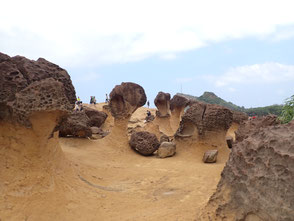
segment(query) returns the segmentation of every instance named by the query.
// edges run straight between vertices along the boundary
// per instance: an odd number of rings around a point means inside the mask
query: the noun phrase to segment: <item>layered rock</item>
[[[197,220],[261,220],[265,221],[286,220],[292,220],[294,216],[294,188],[293,184],[294,176],[294,122],[284,125],[277,125],[274,117],[268,117],[254,122],[247,122],[241,125],[238,131],[237,139],[233,146],[229,159],[222,173],[216,192],[210,199],[208,204],[203,212]],[[273,124],[273,126],[265,126],[269,125]]]
[[[191,137],[195,135],[200,139],[211,139],[213,135],[220,134],[225,138],[226,131],[228,130],[232,122],[233,116],[232,112],[228,109],[224,107],[216,105],[197,102],[190,106],[190,107],[183,116],[181,121],[180,126],[175,136],[179,138],[180,137]]]
[[[169,93],[159,92],[156,97],[154,101],[154,103],[156,106],[158,110],[156,112],[156,116],[159,117],[169,117],[171,113],[170,112],[170,95]]]
[[[155,134],[150,133],[146,131],[142,131],[140,132],[135,132],[133,133],[129,142],[130,145],[132,149],[136,151],[142,155],[146,156],[151,155],[159,148],[160,144]]]
[[[0,53],[0,162],[0,203],[3,195],[20,196],[25,196],[50,191],[54,188],[54,180],[57,172],[60,174],[65,163],[62,152],[58,142],[58,134],[55,130],[61,118],[65,116],[73,109],[76,98],[74,89],[70,77],[64,69],[41,58],[36,61],[30,60],[20,56],[10,57]]]

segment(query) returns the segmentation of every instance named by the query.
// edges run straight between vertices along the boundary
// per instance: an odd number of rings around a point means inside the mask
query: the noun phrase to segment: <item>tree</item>
[[[294,95],[290,96],[292,97],[286,99],[282,111],[280,118],[281,122],[284,123],[288,123],[292,120],[294,120]]]

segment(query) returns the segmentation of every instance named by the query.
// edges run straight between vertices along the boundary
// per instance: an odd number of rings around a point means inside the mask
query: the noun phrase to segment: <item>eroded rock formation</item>
[[[240,124],[244,121],[248,120],[248,115],[245,113],[244,112],[232,111],[233,115],[233,122],[239,124]]]
[[[287,220],[292,220],[294,216],[294,188],[293,184],[294,176],[294,122],[284,125],[277,124],[274,117],[270,116],[259,121],[253,120],[241,125],[238,131],[236,141],[233,146],[229,159],[222,173],[221,179],[218,185],[216,193],[211,198],[208,204],[202,214],[197,220],[251,220],[264,221]]]
[[[232,122],[233,116],[232,112],[228,109],[224,107],[216,105],[196,102],[190,106],[190,107],[183,116],[181,121],[180,126],[175,136],[179,138],[180,137],[191,137],[195,135],[200,139],[212,139],[214,135],[219,134],[225,138],[226,131],[228,130]]]
[[[0,203],[5,194],[12,196],[23,196],[50,191],[54,188],[54,178],[57,172],[61,174],[62,168],[65,163],[62,152],[58,142],[58,133],[55,129],[61,118],[68,114],[73,109],[76,98],[74,89],[70,77],[66,71],[58,66],[40,58],[36,61],[30,60],[20,56],[10,57],[0,53],[0,162]]]
[[[115,119],[128,119],[130,118],[132,113],[136,111],[137,109],[145,104],[147,99],[146,96],[144,89],[139,85],[134,83],[129,82],[125,83],[124,82],[120,85],[115,86],[115,87],[110,94],[110,101],[109,105],[111,112],[111,113]]]
[[[182,96],[178,95],[174,95],[172,99],[170,101],[170,107],[172,114],[174,114],[178,116],[181,116],[184,110],[189,104],[190,103],[188,99]]]
[[[156,116],[159,117],[169,117],[171,113],[170,112],[170,95],[169,93],[159,92],[156,97],[154,101],[154,103],[156,106],[158,110],[156,112]]]
[[[150,133],[146,131],[143,131],[139,132],[135,132],[133,133],[129,142],[130,145],[132,149],[145,156],[151,155],[152,154],[159,148],[160,144],[155,134]]]

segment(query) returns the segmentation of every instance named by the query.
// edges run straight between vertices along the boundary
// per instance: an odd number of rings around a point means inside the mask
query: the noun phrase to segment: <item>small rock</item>
[[[164,158],[173,156],[176,152],[176,147],[175,143],[169,142],[162,142],[158,150],[157,151],[157,156],[161,158]]]
[[[160,137],[160,143],[166,142],[170,142],[170,140],[168,136],[164,134]]]
[[[91,127],[92,134],[99,134],[101,131],[101,129],[97,127]]]
[[[203,157],[203,162],[206,163],[215,163],[217,159],[218,151],[219,150],[209,150],[207,151],[206,151]]]

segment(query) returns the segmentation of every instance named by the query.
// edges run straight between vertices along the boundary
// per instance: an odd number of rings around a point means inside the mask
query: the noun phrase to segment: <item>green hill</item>
[[[234,111],[238,111],[248,113],[246,114],[251,115],[264,116],[270,114],[280,115],[282,111],[282,105],[272,105],[264,107],[251,108],[247,108],[241,107],[232,103],[233,102],[228,102],[219,97],[212,92],[205,92],[199,97],[198,97],[181,93],[177,93],[178,95],[183,96],[189,99],[201,101],[207,103],[213,104],[217,104],[228,108]]]

